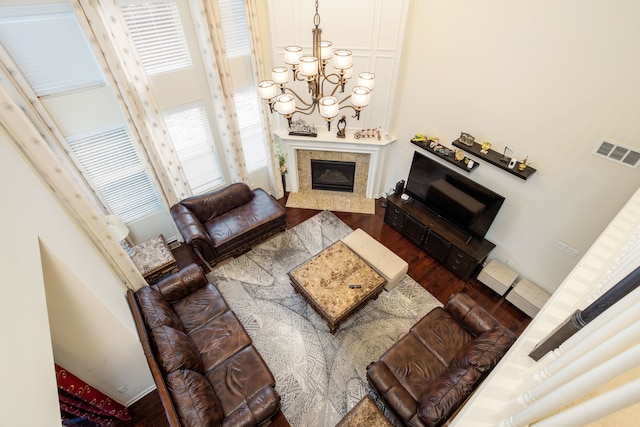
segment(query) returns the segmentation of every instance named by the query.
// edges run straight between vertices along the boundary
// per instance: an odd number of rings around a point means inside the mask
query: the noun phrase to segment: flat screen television
[[[489,229],[504,201],[504,197],[483,186],[440,163],[415,151],[404,192],[410,197],[470,236],[482,239]]]

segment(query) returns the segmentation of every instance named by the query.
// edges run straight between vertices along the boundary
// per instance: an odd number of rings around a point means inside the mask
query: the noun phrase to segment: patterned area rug
[[[327,324],[319,316],[293,289],[286,273],[336,241],[348,235],[352,230],[331,212],[324,211],[295,227],[268,240],[247,253],[213,270],[207,277],[216,284],[248,332],[257,348],[274,374],[277,390],[282,398],[283,413],[292,426],[321,426],[332,427],[367,393],[393,423],[395,419],[369,386],[366,379],[366,365],[375,360],[415,323],[433,308],[443,305],[407,275],[392,291],[385,291],[340,325],[334,336],[330,334]]]
[[[333,191],[313,190],[311,191],[300,191],[290,193],[286,203],[286,207],[345,212],[368,214],[375,214],[375,199],[358,196],[352,194]]]

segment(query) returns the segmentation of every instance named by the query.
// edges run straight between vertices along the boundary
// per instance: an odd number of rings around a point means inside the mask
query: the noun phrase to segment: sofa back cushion
[[[220,426],[223,419],[223,411],[220,403],[211,385],[203,375],[197,372],[186,369],[171,372],[167,376],[167,385],[172,398],[173,403],[181,423],[184,427],[207,427]]]
[[[193,263],[182,268],[177,272],[167,276],[161,279],[152,287],[157,289],[163,296],[166,301],[172,304],[189,295],[208,284],[208,282],[201,268],[197,264]]]
[[[152,287],[143,287],[136,292],[139,307],[143,315],[145,322],[149,329],[153,329],[165,325],[182,331],[183,327],[177,315],[169,304],[158,290]]]
[[[156,345],[157,349],[157,358],[161,367],[166,374],[181,369],[187,369],[201,373],[203,373],[203,366],[202,361],[195,345],[191,338],[183,332],[177,329],[165,325],[155,328],[151,332],[152,338]]]
[[[444,310],[450,313],[454,319],[475,336],[501,325],[493,316],[466,294],[462,293],[456,293],[451,295],[444,307]]]
[[[253,198],[254,194],[246,183],[235,183],[221,189],[207,194],[192,197],[182,200],[180,203],[188,208],[202,223],[206,223],[217,216],[250,202]]]
[[[436,356],[444,367],[448,367],[456,356],[459,350],[474,337],[463,327],[446,311],[439,307],[431,311],[419,321],[410,329],[410,333],[416,336],[428,350]]]
[[[488,373],[498,362],[507,350],[515,340],[515,335],[502,325],[498,327],[481,334],[461,348],[456,357],[452,362],[452,366],[463,367],[473,366],[482,373]]]

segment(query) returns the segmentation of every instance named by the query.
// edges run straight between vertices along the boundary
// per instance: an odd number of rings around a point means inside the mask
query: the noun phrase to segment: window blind
[[[110,212],[119,216],[126,224],[161,210],[163,206],[157,190],[132,143],[126,128],[120,125],[106,129],[102,129],[68,137],[67,141],[72,151],[73,156],[88,180]]]
[[[234,93],[234,98],[243,150],[248,172],[250,173],[262,168],[266,167],[265,140],[263,132],[259,108],[259,101],[255,88],[248,88]]]
[[[192,190],[193,194],[201,194],[221,185],[225,182],[206,112],[202,104],[198,103],[174,109],[168,110],[164,113],[165,122],[188,183]]]
[[[68,3],[57,4],[5,7],[0,7],[0,41],[38,96],[52,95],[88,87],[106,84],[104,78],[86,38]]]
[[[154,75],[191,67],[192,63],[178,11],[175,1],[142,1],[122,0],[120,5],[132,39],[145,69],[149,75]]]
[[[242,0],[219,0],[217,3],[221,21],[223,34],[227,57],[234,58],[241,56],[250,55],[249,41],[243,2]]]

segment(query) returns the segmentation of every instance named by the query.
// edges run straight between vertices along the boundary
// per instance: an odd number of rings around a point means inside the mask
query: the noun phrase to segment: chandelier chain
[[[319,9],[319,1],[317,0],[315,2],[315,9],[314,22],[315,28],[319,28],[320,21],[320,17],[318,9]]]

